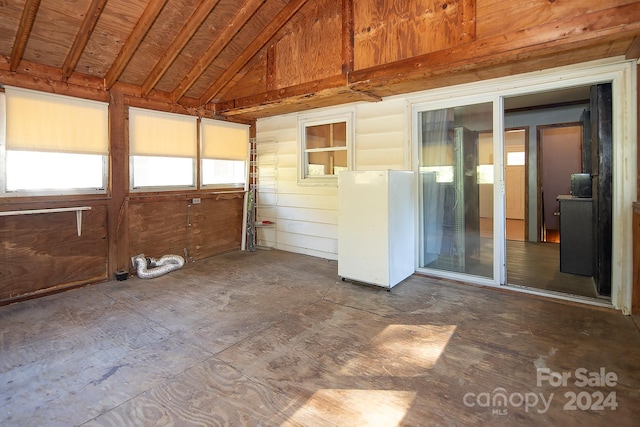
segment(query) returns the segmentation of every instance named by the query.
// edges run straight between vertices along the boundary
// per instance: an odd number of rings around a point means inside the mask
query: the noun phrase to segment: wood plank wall
[[[40,203],[22,203],[9,210],[39,209],[78,206],[87,206],[92,210],[83,211],[81,236],[77,236],[76,216],[75,212],[49,213],[0,217],[0,302],[13,300],[21,296],[42,294],[44,291],[104,280],[108,277],[107,266],[107,200],[84,200],[44,204]]]
[[[0,217],[0,305],[74,287],[113,279],[115,271],[125,270],[134,273],[130,257],[143,253],[148,256],[157,257],[168,254],[187,255],[187,261],[191,262],[240,248],[242,239],[243,191],[189,191],[157,193],[129,193],[127,107],[125,97],[117,93],[112,93],[110,105],[110,149],[111,157],[110,190],[108,194],[95,196],[4,198],[0,200],[0,211],[86,206],[92,209],[82,213],[82,236],[77,236],[75,212],[68,212]],[[201,203],[193,205],[192,198],[201,198]]]

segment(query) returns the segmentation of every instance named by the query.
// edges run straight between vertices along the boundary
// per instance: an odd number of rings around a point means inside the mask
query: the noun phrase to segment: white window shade
[[[5,86],[7,107],[6,136],[7,150],[22,150],[46,152],[60,152],[108,155],[108,105],[105,103]]]
[[[197,117],[147,110],[130,107],[129,112],[129,147],[131,156],[151,156],[184,157],[195,158],[197,154]]]
[[[201,119],[201,134],[202,146],[201,157],[207,159],[230,160],[246,160],[247,156],[249,140],[249,126],[240,124],[232,123],[209,119]]]

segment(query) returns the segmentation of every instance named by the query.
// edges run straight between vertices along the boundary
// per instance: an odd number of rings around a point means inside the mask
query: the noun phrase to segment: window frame
[[[7,174],[8,169],[7,164],[7,143],[7,101],[5,89],[0,84],[0,197],[14,198],[27,197],[75,196],[80,195],[102,195],[107,194],[109,182],[110,149],[107,147],[107,154],[93,154],[101,157],[102,170],[101,172],[102,186],[98,188],[94,187],[75,187],[48,189],[44,188],[40,189],[25,189],[7,190],[8,179]],[[30,91],[40,93],[47,96],[67,98],[84,102],[90,102],[98,104],[105,104],[103,102],[74,97],[66,95],[61,95],[16,87],[16,89]],[[65,151],[52,151],[52,153],[65,153]],[[47,151],[34,151],[32,152],[42,153]]]
[[[132,154],[130,148],[128,157],[129,167],[129,191],[133,193],[158,192],[166,192],[189,191],[198,190],[198,180],[199,164],[198,166],[199,150],[198,129],[199,123],[198,118],[194,116],[158,110],[128,106],[129,147],[131,147],[132,124],[131,111],[139,111],[142,115],[146,114],[155,116],[159,119],[164,115],[169,117],[175,116],[185,120],[194,120],[195,131],[194,134],[195,138],[193,142],[195,149],[194,156],[181,156],[142,154]],[[134,157],[180,158],[191,159],[192,168],[191,173],[192,181],[192,185],[175,184],[177,185],[162,185],[136,186],[134,179]]]
[[[198,174],[200,189],[206,190],[229,189],[247,189],[249,184],[250,150],[250,126],[245,124],[219,120],[215,119],[201,118],[199,125],[198,158]],[[205,149],[204,132],[204,126],[209,125],[245,130],[247,134],[246,147],[246,154],[244,160],[212,157],[206,157],[204,154]],[[204,164],[205,160],[226,161],[235,161],[244,163],[243,182],[237,182],[215,183],[207,184],[204,183],[204,175],[205,171]]]
[[[299,185],[330,186],[337,186],[338,182],[338,174],[320,176],[307,174],[308,166],[308,154],[315,152],[340,151],[346,151],[347,159],[347,170],[354,170],[354,156],[353,149],[355,145],[355,108],[349,108],[329,113],[325,112],[306,114],[298,116],[298,147],[297,176]],[[345,148],[337,147],[334,149],[323,148],[315,149],[308,149],[306,141],[306,129],[310,127],[338,123],[346,123],[346,139]]]

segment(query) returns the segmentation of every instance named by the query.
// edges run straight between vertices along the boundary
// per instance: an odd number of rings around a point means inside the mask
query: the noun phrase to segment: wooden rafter
[[[229,24],[225,27],[221,33],[207,49],[195,65],[180,82],[171,95],[172,99],[176,102],[188,91],[207,68],[230,42],[237,33],[266,0],[247,0],[239,10]]]
[[[16,71],[21,60],[39,8],[41,1],[39,0],[27,0],[22,13],[21,19],[16,36],[11,55],[10,64],[10,71]]]
[[[354,70],[354,9],[353,0],[343,0],[342,7],[342,72],[346,74]]]
[[[236,59],[216,80],[204,93],[199,100],[202,105],[206,104],[214,98],[224,87],[251,59],[256,53],[262,49],[265,45],[291,18],[308,0],[291,0],[280,12],[276,17],[267,24],[263,30]]]
[[[105,89],[111,89],[124,70],[142,41],[162,10],[168,0],[150,0],[141,17],[138,21],[113,64],[112,64],[105,77]]]
[[[218,4],[219,0],[202,0],[196,9],[182,28],[180,32],[163,54],[145,80],[142,86],[142,95],[146,97],[153,88],[166,72],[180,53],[202,24],[216,5]]]
[[[92,0],[92,1],[82,23],[71,48],[66,58],[62,68],[62,77],[63,81],[67,81],[71,74],[74,70],[82,54],[103,10],[107,0]]]

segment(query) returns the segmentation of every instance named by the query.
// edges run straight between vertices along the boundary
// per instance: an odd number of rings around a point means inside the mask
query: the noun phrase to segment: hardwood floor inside
[[[0,308],[0,424],[4,426],[295,426],[556,425],[636,425],[640,415],[640,332],[631,317],[610,310],[555,301],[535,296],[416,276],[412,276],[386,293],[384,289],[340,281],[335,261],[276,251],[236,252],[193,263],[159,278],[107,282]],[[595,374],[604,370],[617,376],[607,384],[577,385],[576,369]],[[584,394],[581,405],[602,393],[615,407],[572,409],[571,395]],[[566,384],[556,384],[538,377],[537,368],[570,375]]]
[[[559,240],[554,242],[536,243],[524,241],[524,233],[525,222],[520,220],[506,219],[506,240],[507,280],[508,284],[590,298],[601,298],[598,293],[593,278],[560,272]],[[480,233],[485,243],[481,249],[485,253],[482,264],[483,270],[471,271],[471,273],[483,276],[492,275],[493,261],[492,255],[493,219],[489,218],[481,218],[480,225]],[[605,296],[603,298],[610,301],[610,298]]]
[[[524,286],[532,288],[551,291],[592,298],[599,298],[593,277],[564,273],[560,271],[559,243],[536,243],[507,240],[507,282],[512,285]]]

